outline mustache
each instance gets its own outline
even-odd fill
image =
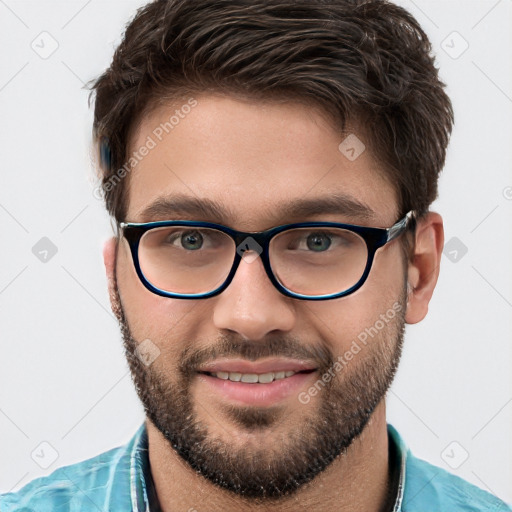
[[[334,357],[330,349],[322,344],[302,343],[295,339],[280,337],[270,337],[260,341],[244,340],[230,336],[224,335],[213,345],[199,349],[189,346],[183,351],[180,359],[179,370],[184,376],[190,376],[196,373],[198,366],[222,358],[240,358],[252,361],[272,357],[283,357],[314,362],[319,369],[327,369],[334,364]]]

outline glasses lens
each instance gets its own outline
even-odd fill
[[[234,241],[226,234],[215,229],[184,226],[169,226],[149,230],[141,238],[139,246],[139,261],[141,270],[146,278],[153,286],[168,292],[187,294],[206,293],[212,291],[222,284],[228,275],[233,262],[236,249]]]
[[[293,292],[311,296],[334,294],[346,291],[357,283],[363,275],[368,255],[366,243],[360,236],[353,232],[339,228],[297,228],[292,230],[284,231],[273,238],[269,250],[271,266],[277,279],[284,287]]]

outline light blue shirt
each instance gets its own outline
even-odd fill
[[[156,512],[160,510],[149,466],[147,430],[144,422],[127,444],[81,462],[59,468],[49,475],[35,479],[16,492],[0,495],[0,512]],[[440,468],[414,457],[394,427],[388,424],[389,439],[395,449],[397,468],[399,472],[397,493],[393,512],[512,512],[512,508],[491,494]]]

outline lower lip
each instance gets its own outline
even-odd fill
[[[270,383],[252,383],[234,382],[229,380],[225,380],[205,374],[199,374],[199,379],[209,387],[225,399],[247,405],[260,406],[269,406],[292,396],[297,396],[308,380],[312,379],[316,372],[308,373],[297,373],[290,377],[275,380]]]

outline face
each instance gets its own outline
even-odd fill
[[[324,301],[300,300],[282,295],[270,282],[259,258],[242,260],[230,286],[219,295],[206,299],[187,300],[161,297],[147,290],[136,275],[127,241],[121,238],[117,251],[116,270],[110,297],[120,321],[128,360],[136,387],[148,417],[173,448],[192,468],[217,485],[247,498],[275,498],[292,493],[325,469],[362,431],[392,381],[400,357],[406,304],[404,266],[398,239],[378,250],[369,277],[361,289],[346,297]],[[133,151],[154,138],[156,144],[129,174],[129,204],[126,222],[185,219],[215,222],[242,231],[262,231],[281,224],[311,221],[341,222],[387,228],[398,220],[396,194],[367,150],[352,162],[337,149],[343,138],[319,112],[303,105],[250,103],[219,96],[199,96],[195,107],[188,111],[160,142],[154,133],[180,106],[161,108],[144,120],[133,142]],[[156,199],[176,196],[218,203],[216,211],[145,211]],[[344,198],[338,211],[320,211],[291,215],[285,205],[296,205],[306,199],[331,198]],[[273,382],[243,382],[245,374],[273,374]],[[149,364],[137,356],[138,345],[157,357]],[[347,208],[352,203],[363,205],[364,209]],[[217,372],[230,373],[227,381]],[[284,372],[295,372],[281,379]]]

